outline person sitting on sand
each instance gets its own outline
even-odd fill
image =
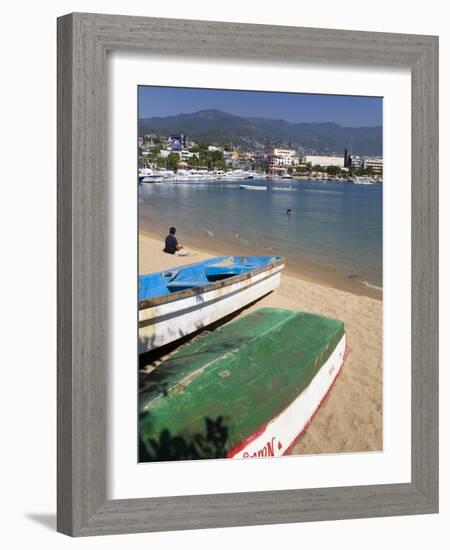
[[[162,250],[166,253],[171,254],[176,254],[182,256],[188,255],[188,250],[184,249],[183,245],[179,245],[177,238],[175,237],[176,229],[175,227],[170,227],[169,232],[165,240],[165,248]]]

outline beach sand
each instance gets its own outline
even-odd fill
[[[319,278],[320,284],[313,280],[314,273],[309,269],[302,274],[301,261],[292,266],[287,262],[279,288],[239,314],[244,315],[261,307],[278,307],[314,313],[343,320],[345,324],[348,339],[349,353],[342,370],[329,394],[306,431],[293,447],[289,455],[352,452],[382,451],[382,301],[375,297],[371,289],[364,292],[357,284],[353,289],[351,282],[345,287],[355,292],[342,290],[342,278],[337,277],[335,286],[333,278]],[[139,270],[141,274],[158,271],[203,260],[216,255],[229,254],[216,239],[205,239],[201,247],[187,239],[182,243],[190,249],[190,255],[185,257],[173,256],[162,253],[164,236],[141,230],[139,238]],[[375,296],[381,296],[379,291]]]

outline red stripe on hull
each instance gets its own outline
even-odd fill
[[[328,396],[336,381],[341,371],[349,351],[349,348],[347,344],[340,367],[336,375],[319,404],[313,412],[311,416],[302,429],[289,446],[283,453],[284,456],[289,452],[300,438],[306,431],[314,418],[319,409]],[[253,434],[232,449],[227,453],[226,458],[232,458],[244,449],[265,432],[270,422],[269,421]]]
[[[334,379],[330,385],[327,391],[314,411],[310,418],[301,431],[295,438],[291,444],[282,455],[286,455],[294,446],[301,437],[306,431],[310,425],[314,418],[316,414],[328,396],[336,381],[341,371],[347,356],[349,352],[349,348],[350,347],[346,346],[342,362],[336,375]]]

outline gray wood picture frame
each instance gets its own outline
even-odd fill
[[[75,536],[252,525],[430,513],[438,512],[438,37],[365,32],[75,13],[58,18],[58,479],[57,530]],[[410,483],[398,484],[119,500],[106,499],[106,440],[107,428],[106,403],[108,332],[107,316],[108,192],[106,148],[106,55],[109,50],[131,50],[153,54],[229,57],[278,61],[408,67],[412,75],[412,395],[412,478]]]

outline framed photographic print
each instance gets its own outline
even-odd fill
[[[438,512],[437,398],[437,37],[71,13],[58,20],[58,530],[73,536],[261,524]]]

